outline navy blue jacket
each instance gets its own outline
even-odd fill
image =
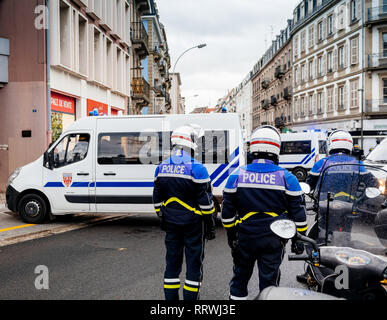
[[[296,222],[298,232],[304,232],[307,230],[306,211],[304,204],[304,196],[298,181],[295,176],[288,171],[276,165],[270,160],[254,160],[252,164],[242,167],[234,172],[228,179],[223,195],[222,222],[224,227],[229,230],[235,230],[239,232],[255,236],[273,235],[269,225],[278,218],[288,218]]]
[[[359,190],[359,183],[362,182],[368,187],[374,186],[378,187],[378,183],[373,176],[366,168],[363,163],[354,157],[343,153],[336,153],[318,161],[311,170],[307,179],[307,182],[318,196],[320,192],[320,200],[325,200],[326,194],[327,192],[331,192],[334,197],[349,198],[356,198],[356,194]],[[321,181],[321,175],[324,173],[323,181]],[[319,191],[320,184],[323,186]]]
[[[167,222],[179,225],[184,225],[201,222],[202,218],[212,218],[212,214],[215,210],[213,202],[209,175],[206,168],[201,163],[194,159],[187,153],[181,150],[176,150],[171,157],[163,162],[156,168],[153,195],[153,200],[156,213]]]

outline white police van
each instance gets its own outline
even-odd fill
[[[216,207],[219,212],[223,188],[229,175],[240,166],[245,164],[245,153],[243,147],[243,138],[238,114],[191,114],[189,115],[160,115],[109,117],[88,117],[75,122],[39,159],[15,171],[9,178],[6,195],[7,207],[14,212],[18,212],[22,219],[29,223],[39,223],[49,216],[61,215],[84,212],[103,213],[154,212],[152,199],[154,175],[156,167],[161,161],[169,156],[171,148],[170,137],[174,129],[186,124],[199,124],[206,132],[199,145],[199,154],[196,158],[205,165],[211,178]]]
[[[297,177],[299,181],[305,181],[308,173],[317,161],[327,156],[327,134],[323,132],[308,131],[308,132],[291,133],[291,132],[281,134],[280,166],[289,170]]]

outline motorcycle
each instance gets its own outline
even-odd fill
[[[302,260],[307,262],[307,284],[309,289],[319,292],[347,299],[364,300],[372,300],[387,299],[387,196],[386,187],[387,172],[377,167],[352,163],[350,164],[334,164],[328,167],[321,173],[319,182],[314,193],[310,194],[310,187],[303,183],[302,187],[305,193],[310,195],[314,203],[312,208],[315,212],[315,222],[306,237],[297,234],[297,240],[305,243],[305,254],[300,256],[289,256],[289,260]]]

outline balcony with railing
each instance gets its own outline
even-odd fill
[[[267,89],[269,87],[270,83],[270,81],[266,79],[264,79],[263,81],[262,79],[261,85],[263,89]]]
[[[277,66],[275,70],[275,76],[277,79],[281,79],[284,76],[285,72],[282,66]]]
[[[291,101],[292,93],[291,88],[287,87],[285,89],[284,87],[283,96],[284,99],[289,101],[290,99]]]
[[[132,78],[131,89],[132,87],[132,99],[137,100],[141,100],[139,101],[145,103],[149,103],[150,99],[150,86],[146,80],[144,78],[140,77],[134,77],[136,78]]]
[[[271,96],[270,103],[272,106],[276,106],[278,103],[278,101],[276,96]]]
[[[264,99],[263,101],[262,99],[262,104],[261,104],[263,109],[265,110],[269,109],[270,105],[270,103],[268,99]]]
[[[378,6],[369,8],[368,11],[368,16],[367,23],[370,24],[387,22],[387,5],[381,5],[383,6]]]
[[[387,51],[382,51],[384,52],[372,54],[368,55],[368,68],[373,69],[382,69],[387,68]]]
[[[141,58],[144,58],[149,55],[148,39],[148,35],[146,30],[142,22],[132,22],[131,26],[132,32],[131,31],[132,37],[132,41],[134,49],[136,50]]]

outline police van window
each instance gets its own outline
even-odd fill
[[[205,164],[227,164],[229,161],[229,142],[228,131],[222,131],[211,130],[205,131],[205,135],[201,139],[198,144],[198,150],[201,151],[201,154],[197,155],[198,160]]]
[[[139,164],[150,165],[148,164],[158,165],[164,160],[170,157],[172,148],[170,139],[172,132],[157,132],[141,133],[137,132],[131,133],[100,133],[98,140],[98,164],[103,165],[108,165],[115,164],[122,165]],[[198,143],[198,151],[194,157],[204,164],[215,164],[228,163],[229,148],[228,147],[228,131],[206,131],[204,136]]]
[[[319,154],[328,154],[327,145],[327,141],[325,140],[319,140]]]
[[[310,154],[311,152],[311,142],[310,140],[308,141],[285,141],[281,143],[281,155],[300,154]]]
[[[59,168],[71,164],[84,160],[87,156],[89,145],[90,139],[90,135],[86,134],[72,134],[68,135],[61,140],[53,150],[54,166],[55,168]]]
[[[135,132],[133,133],[100,133],[98,140],[98,164],[103,165],[110,165],[114,164],[121,165],[142,164],[146,165],[153,164],[159,164],[162,156],[162,149],[160,148],[161,138],[161,133],[145,133]]]

